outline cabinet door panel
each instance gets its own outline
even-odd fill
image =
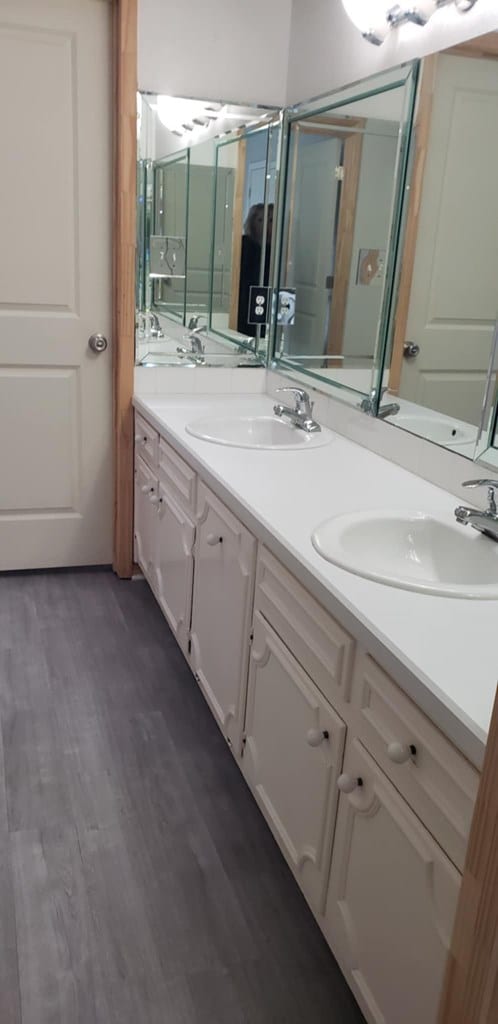
[[[134,526],[135,558],[153,588],[155,584],[154,564],[156,540],[157,517],[155,508],[150,499],[157,496],[158,485],[156,477],[140,457],[136,457],[135,476],[135,517]]]
[[[195,568],[191,636],[191,662],[193,670],[215,717],[237,755],[240,751],[243,716],[244,712],[255,565],[255,540],[240,522],[203,484],[199,482],[198,515],[195,550]]]
[[[176,504],[164,486],[159,484],[159,504],[157,510],[157,534],[155,563],[156,573],[157,598],[165,616],[182,650],[187,654],[190,623],[194,558],[193,553],[195,533],[194,524]]]
[[[435,1024],[461,878],[454,866],[358,741],[347,744],[343,771],[353,779],[361,778],[364,784],[340,798],[326,911],[326,933],[333,950],[368,1021],[380,1024]]]
[[[341,769],[346,729],[344,723],[333,711],[289,651],[260,614],[256,612],[254,620],[254,637],[251,651],[243,763],[243,771],[269,824],[304,892],[317,913],[323,912],[337,802],[336,780]]]

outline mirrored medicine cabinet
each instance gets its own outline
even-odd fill
[[[498,463],[498,205],[495,199],[498,145],[498,32],[445,52],[389,70],[314,101],[306,101],[284,111],[205,104],[197,139],[190,137],[189,125],[169,131],[159,119],[159,97],[142,96],[137,184],[137,361],[153,365],[223,365],[269,364],[308,386],[333,394],[394,426],[468,457]],[[209,341],[201,358],[192,351],[189,336],[198,326],[208,328]],[[208,107],[215,125],[206,128],[205,111]]]

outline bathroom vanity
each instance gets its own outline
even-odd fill
[[[469,600],[416,593],[362,579],[324,561],[313,548],[310,535],[318,522],[343,511],[376,507],[420,508],[451,519],[455,498],[324,428],[321,446],[306,450],[244,450],[203,440],[185,429],[194,421],[219,412],[220,396],[135,398],[135,556],[150,585],[233,754],[369,1023],[393,1024],[411,1024],[435,1022],[496,682],[492,638],[498,600]],[[223,398],[223,415],[271,415],[273,402],[267,394]],[[473,685],[479,649],[479,688]]]

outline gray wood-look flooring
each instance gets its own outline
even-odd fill
[[[0,1024],[323,1024],[357,1024],[363,1019],[236,766],[186,664],[145,582],[119,582],[110,572],[88,571],[0,576]]]

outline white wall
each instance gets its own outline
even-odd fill
[[[139,46],[138,79],[140,89],[170,95],[227,100],[244,103],[259,103],[280,106],[285,105],[292,0],[201,0],[139,0]]]
[[[406,26],[392,32],[380,48],[365,41],[345,13],[341,0],[293,0],[287,96],[287,103],[294,103],[332,90],[409,59],[423,56],[475,36],[498,29],[498,0],[479,0],[473,10],[462,16],[452,5],[438,11],[425,28]]]

